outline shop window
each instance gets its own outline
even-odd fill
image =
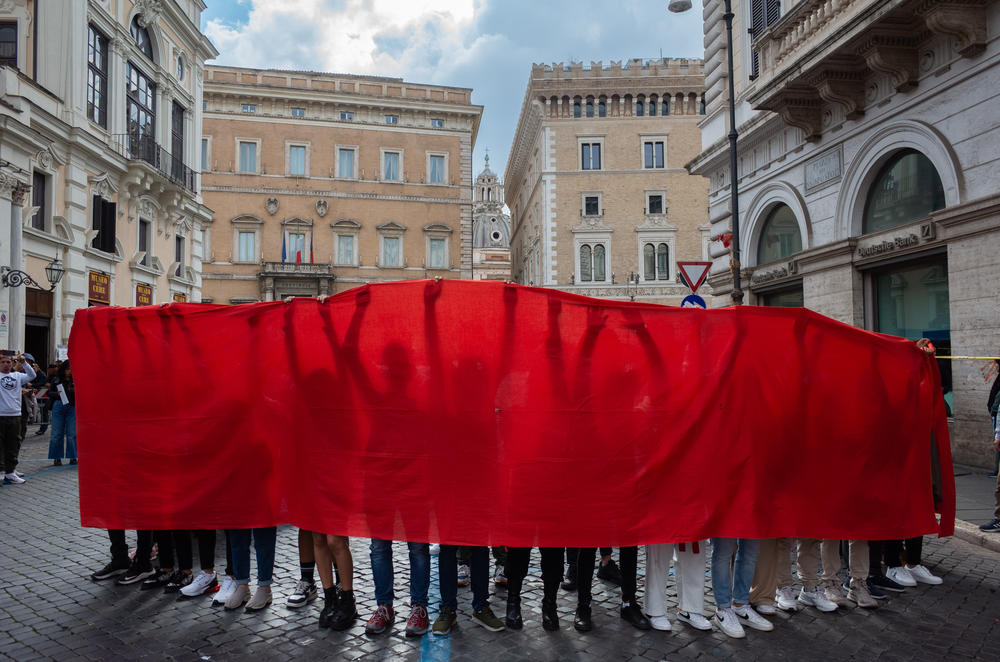
[[[863,219],[863,233],[867,234],[893,228],[924,217],[945,206],[943,187],[938,173],[928,158],[915,150],[902,150],[891,158],[878,174],[868,194]]]
[[[788,205],[779,204],[769,213],[762,229],[758,246],[757,264],[766,264],[786,258],[802,250],[801,233],[794,213]]]
[[[758,295],[758,301],[760,306],[775,307],[804,307],[804,295],[801,285],[795,286],[797,287],[762,293]]]

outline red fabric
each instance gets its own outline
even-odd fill
[[[952,533],[955,496],[946,423],[936,364],[910,341],[862,331],[806,310],[748,307],[708,311],[607,301],[501,283],[458,281],[412,281],[359,287],[321,302],[311,299],[237,306],[186,305],[78,310],[69,344],[77,388],[82,524],[110,528],[244,528],[289,523],[312,530],[355,536],[482,545],[603,546],[701,540],[712,536],[895,539],[937,532],[932,492],[932,442],[942,468],[941,535]]]

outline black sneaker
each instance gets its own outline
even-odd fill
[[[176,570],[168,577],[164,587],[164,593],[177,593],[183,588],[191,583],[193,579],[193,573],[186,573],[181,570]]]
[[[123,574],[130,568],[126,562],[125,564],[112,562],[100,570],[91,574],[91,580],[98,581],[109,579]]]
[[[980,530],[987,532],[1000,532],[1000,518],[995,518],[987,523],[980,526]]]
[[[621,585],[623,580],[621,571],[613,559],[600,566],[597,572],[597,577],[617,586]]]
[[[868,582],[870,586],[875,586],[885,591],[890,591],[899,593],[904,592],[905,587],[883,575],[870,575],[868,578]],[[875,597],[874,592],[872,597]]]
[[[133,561],[129,566],[125,573],[119,577],[116,583],[119,585],[129,585],[141,582],[155,574],[155,572],[151,566],[143,567]]]
[[[139,588],[142,590],[148,590],[161,587],[166,583],[171,575],[171,573],[158,568],[154,574],[144,580]]]
[[[887,595],[883,588],[873,583],[870,576],[866,581],[866,583],[870,596],[876,600],[883,600],[887,598]]]

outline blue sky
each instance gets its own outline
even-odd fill
[[[253,67],[269,67],[402,77],[410,82],[439,84],[473,88],[473,102],[485,106],[475,152],[474,173],[479,173],[488,147],[493,171],[503,174],[532,63],[626,60],[637,57],[703,57],[701,1],[695,0],[693,9],[682,15],[667,13],[666,0],[618,0],[614,2],[555,0],[207,0],[202,27],[221,54],[213,63]]]

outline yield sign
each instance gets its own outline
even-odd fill
[[[685,283],[694,294],[706,279],[713,262],[703,261],[694,261],[682,262],[680,261],[676,263],[681,276]]]

